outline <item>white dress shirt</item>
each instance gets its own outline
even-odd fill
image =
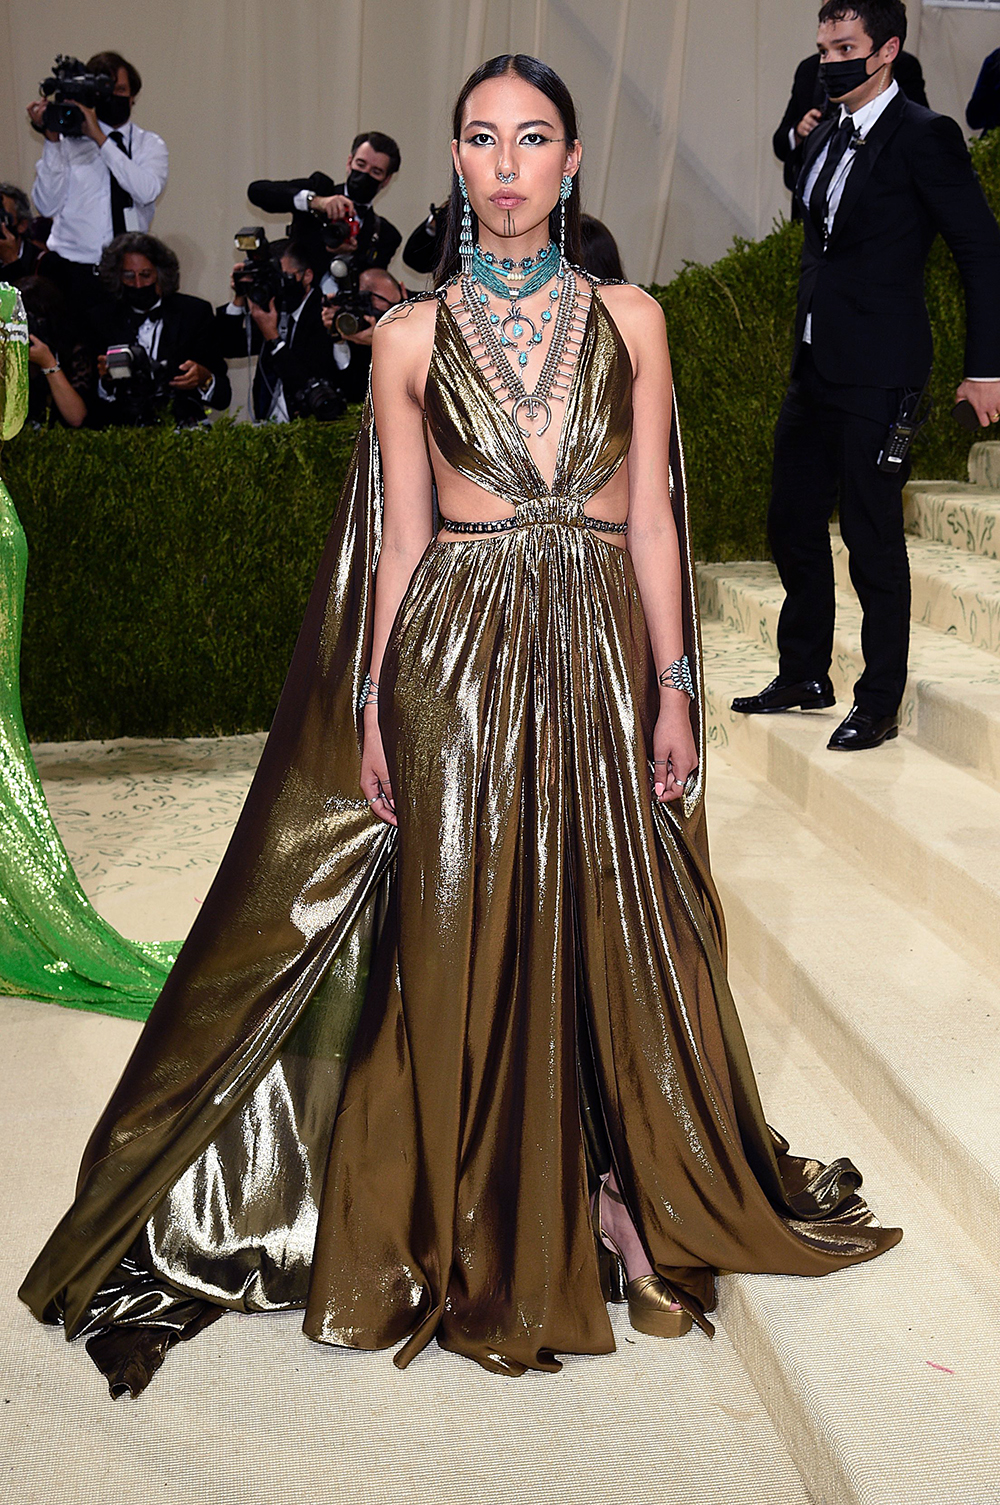
[[[125,230],[149,231],[153,218],[156,200],[164,190],[168,175],[168,150],[157,134],[142,129],[130,121],[120,130],[130,156],[109,138],[112,127],[100,121],[101,129],[109,137],[100,148],[88,137],[45,140],[31,192],[37,212],[54,220],[47,246],[68,260],[85,264],[96,264],[113,236],[110,184],[111,173],[133,199],[133,206],[125,211]]]
[[[825,224],[827,237],[831,233],[849,175],[858,153],[850,146],[843,156],[831,180],[827,196],[828,209]],[[888,87],[867,104],[855,111],[852,118],[856,132],[864,139],[887,107],[900,91],[894,79]],[[811,168],[803,192],[804,203],[808,209],[814,188],[828,156],[829,148],[829,143],[821,150]],[[812,344],[812,318],[810,312],[806,318],[803,334],[803,343]],[[837,126],[841,126],[851,113],[841,104]]]

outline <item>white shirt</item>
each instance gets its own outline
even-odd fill
[[[827,195],[828,208],[825,224],[827,237],[831,233],[849,175],[858,153],[850,146],[843,156],[832,178]],[[894,79],[883,92],[853,113],[852,119],[856,132],[864,139],[887,107],[900,91]],[[830,149],[828,143],[819,153],[809,172],[803,192],[803,200],[808,209],[815,185],[824,166]],[[810,311],[806,318],[803,334],[803,343],[812,344],[812,320]],[[838,128],[852,114],[841,104]]]
[[[111,173],[133,199],[133,207],[125,210],[125,230],[150,230],[156,201],[166,186],[168,174],[168,150],[161,137],[150,131],[145,131],[130,121],[120,131],[131,156],[126,155],[110,137],[111,127],[99,121],[108,138],[100,148],[88,137],[45,140],[31,192],[37,213],[54,219],[48,247],[72,262],[95,265],[113,237],[110,184]]]

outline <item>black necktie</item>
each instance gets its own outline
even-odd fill
[[[134,201],[132,195],[122,187],[113,173],[110,173],[110,182],[112,226],[113,236],[117,237],[126,230],[125,210],[133,206]],[[121,131],[115,130],[110,133],[109,138],[127,157],[131,156]]]
[[[830,187],[835,174],[855,133],[855,128],[852,117],[849,113],[837,130],[831,135],[826,159],[813,187],[809,203],[809,217],[820,236],[824,235],[829,205],[828,200]]]

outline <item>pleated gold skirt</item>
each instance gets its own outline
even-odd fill
[[[402,1343],[395,1361],[403,1367],[430,1339],[502,1373],[559,1369],[557,1354],[604,1353],[615,1348],[587,1213],[596,1176],[612,1166],[655,1266],[706,1329],[717,1269],[817,1275],[875,1255],[899,1239],[898,1230],[880,1229],[860,1196],[854,1166],[797,1160],[765,1122],[724,970],[722,924],[710,877],[679,809],[654,801],[649,754],[657,697],[640,597],[628,552],[582,526],[582,519],[527,525],[476,542],[434,543],[413,578],[389,643],[380,678],[380,721],[399,821],[399,848],[385,931],[376,956],[333,1135],[311,1273],[304,1331],[319,1341],[372,1349]]]

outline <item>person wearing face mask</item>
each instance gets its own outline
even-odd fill
[[[179,425],[203,422],[207,407],[221,411],[230,405],[231,389],[213,310],[207,300],[180,293],[178,257],[161,241],[142,232],[130,232],[115,238],[105,250],[100,261],[100,279],[107,301],[89,310],[87,319],[97,375],[96,416],[100,422],[129,425],[150,422],[167,401]],[[155,396],[149,400],[136,381],[125,389],[108,374],[107,351],[113,346],[141,347],[155,374]]]
[[[231,358],[250,353],[258,356],[252,391],[252,407],[254,420],[284,422],[295,416],[335,417],[347,405],[340,392],[341,380],[332,343],[322,321],[322,303],[310,247],[293,241],[273,243],[272,249],[281,277],[281,289],[265,308],[234,290],[229,304],[218,307],[216,320],[224,353]]]
[[[834,751],[871,749],[897,736],[899,707],[907,676],[910,586],[901,492],[909,474],[909,457],[888,471],[879,466],[890,430],[899,417],[916,412],[931,369],[933,349],[923,276],[931,246],[940,232],[954,256],[964,287],[967,317],[964,375],[955,398],[970,403],[984,429],[1000,420],[1000,228],[982,193],[959,124],[908,101],[892,75],[906,32],[906,9],[900,0],[826,0],[819,13],[820,78],[837,108],[833,117],[810,134],[796,186],[804,227],[792,377],[776,429],[768,537],[786,595],[778,625],[779,675],[760,693],[735,699],[732,709],[747,714],[833,706],[835,699],[830,676],[836,594],[828,522],[837,507],[852,580],[861,604],[864,670],[854,688],[854,706],[827,743]]]
[[[69,138],[47,131],[31,194],[38,213],[53,220],[44,274],[57,284],[71,305],[78,310],[95,305],[104,295],[96,273],[104,247],[123,232],[150,230],[157,200],[164,190],[168,175],[168,150],[161,137],[134,124],[130,116],[143,82],[137,69],[116,52],[101,52],[88,59],[87,71],[114,79],[114,91],[99,111],[77,104],[83,119],[82,136]],[[46,101],[39,99],[28,105],[28,116],[35,129],[41,131]]]
[[[393,138],[381,132],[361,132],[355,137],[347,160],[345,177],[342,183],[317,170],[308,177],[282,181],[258,180],[250,184],[247,191],[250,202],[267,213],[291,213],[288,237],[307,248],[315,266],[327,265],[334,254],[356,256],[360,269],[371,267],[387,268],[403,239],[394,225],[373,210],[374,199],[386,189],[400,168],[400,149]],[[332,296],[339,289],[336,277],[324,271],[322,292]],[[343,226],[348,232],[338,239],[337,226]]]
[[[817,52],[802,61],[796,69],[790,99],[781,122],[773,137],[773,148],[776,158],[782,163],[785,186],[793,195],[791,210],[792,218],[798,218],[800,213],[794,190],[801,167],[805,141],[818,125],[836,110],[820,77],[820,59]],[[898,55],[893,66],[893,77],[906,97],[914,103],[929,108],[920,60],[913,53],[903,50]]]

